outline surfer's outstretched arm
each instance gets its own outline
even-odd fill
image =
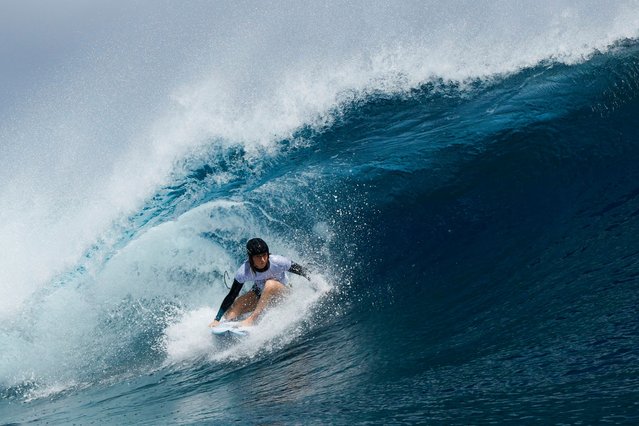
[[[294,262],[292,262],[290,267],[288,271],[295,274],[302,276],[308,280],[310,281],[310,277],[307,269],[298,264]]]
[[[225,313],[233,303],[238,296],[243,286],[243,283],[240,283],[236,280],[234,280],[230,290],[226,297],[225,297],[217,314],[214,321],[209,324],[210,327],[215,327],[219,322]]]

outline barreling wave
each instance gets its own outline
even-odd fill
[[[579,54],[534,55],[465,72],[407,67],[401,50],[394,49],[352,62],[314,85],[308,94],[290,97],[269,86],[265,93],[275,95],[273,113],[264,98],[253,104],[240,102],[211,81],[175,96],[182,110],[157,129],[161,140],[144,164],[144,142],[123,163],[106,199],[111,199],[139,170],[142,183],[105,223],[110,224],[70,266],[46,271],[47,285],[35,289],[0,328],[0,394],[8,401],[29,401],[48,421],[63,421],[39,403],[52,396],[80,410],[83,398],[107,391],[113,398],[98,399],[89,408],[97,419],[127,393],[119,382],[134,383],[132,406],[140,402],[175,400],[196,404],[183,421],[239,420],[250,399],[252,414],[266,421],[309,418],[347,423],[357,411],[359,421],[453,421],[500,420],[508,413],[523,413],[537,420],[602,419],[587,407],[596,405],[612,419],[630,419],[637,387],[637,322],[635,315],[639,248],[634,238],[639,208],[637,128],[639,69],[636,40],[595,42]],[[216,347],[204,327],[226,291],[224,275],[243,259],[242,241],[259,234],[278,252],[313,267],[314,285],[295,280],[293,299],[267,316],[262,335],[231,350]],[[219,405],[202,408],[189,399],[214,394]],[[173,410],[152,402],[147,405],[165,420]],[[221,397],[240,385],[249,390],[238,399]],[[14,406],[4,405],[12,419],[27,420]],[[280,88],[299,88],[290,74]],[[108,421],[132,420],[121,410]],[[343,76],[344,69],[357,71],[352,80]],[[269,120],[292,113],[271,126]],[[283,388],[288,398],[274,399]]]

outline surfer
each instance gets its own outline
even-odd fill
[[[307,271],[303,267],[283,256],[270,254],[268,246],[265,241],[259,238],[253,238],[248,241],[246,246],[248,258],[238,269],[229,293],[224,299],[214,321],[210,322],[209,327],[217,327],[222,319],[232,320],[244,314],[253,311],[250,315],[240,323],[240,326],[251,326],[267,306],[271,302],[280,298],[288,291],[286,272],[290,272],[303,276],[310,281]],[[246,281],[254,282],[251,290],[238,298],[239,293]]]

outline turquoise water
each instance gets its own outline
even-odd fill
[[[15,22],[34,26],[29,37],[16,29],[17,39],[3,86],[1,228],[5,253],[0,278],[0,423],[70,424],[281,423],[466,424],[505,423],[636,423],[639,382],[637,301],[639,203],[637,127],[639,76],[636,3],[543,3],[536,5],[407,3],[401,6],[326,3],[305,8],[284,2],[264,7],[247,4],[144,4],[50,13],[51,28],[38,25],[35,13],[14,8]],[[243,242],[256,235],[266,239],[273,251],[312,267],[313,285],[292,276],[293,291],[287,303],[271,310],[250,337],[229,347],[213,339],[206,328],[227,291],[223,279],[244,259]]]

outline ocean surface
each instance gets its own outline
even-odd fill
[[[0,111],[0,424],[638,424],[639,416],[639,2],[522,2],[290,3],[139,2],[129,5],[64,3],[66,8],[43,10],[5,2],[3,31],[13,37],[4,52]],[[286,302],[271,309],[248,338],[231,344],[214,339],[207,330],[244,255],[245,242],[256,235],[266,240],[272,250],[312,269],[312,281],[291,275],[292,291]]]

